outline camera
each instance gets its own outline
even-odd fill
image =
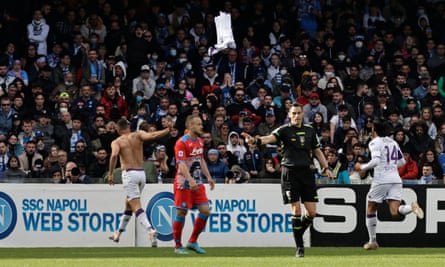
[[[77,167],[75,167],[71,169],[71,174],[72,176],[76,176],[80,175],[80,169]]]
[[[232,171],[228,171],[226,176],[228,177],[226,178],[233,179],[236,175],[236,173]]]

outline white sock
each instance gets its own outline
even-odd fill
[[[376,215],[368,215],[366,219],[366,225],[368,230],[369,238],[369,243],[376,243],[376,233],[377,219]]]
[[[128,215],[124,214],[121,218],[120,224],[119,227],[119,232],[121,232],[125,231],[126,227],[128,223],[131,218],[131,215]]]
[[[398,208],[398,212],[403,215],[406,215],[412,212],[412,206],[410,205],[400,205]]]
[[[148,231],[153,228],[149,221],[148,220],[147,216],[146,216],[145,212],[141,213],[137,216],[137,218],[138,222]]]

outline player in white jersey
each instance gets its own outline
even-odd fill
[[[369,191],[367,197],[368,201],[366,225],[368,230],[369,238],[369,242],[364,245],[364,249],[368,250],[377,249],[376,231],[377,219],[376,214],[378,205],[385,200],[388,202],[391,215],[394,219],[412,212],[420,219],[423,219],[424,215],[423,211],[416,201],[408,205],[401,205],[402,195],[402,180],[398,172],[398,167],[406,163],[400,148],[396,142],[387,136],[388,130],[388,126],[386,122],[382,121],[375,121],[373,131],[373,139],[369,144],[369,148],[371,155],[371,159],[367,164],[356,163],[355,167],[356,171],[374,169],[374,177]]]

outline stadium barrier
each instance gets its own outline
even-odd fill
[[[121,185],[110,186],[103,184],[78,185],[44,184],[0,184],[0,247],[63,247],[150,246],[145,232],[133,219],[117,244],[107,239],[110,233],[118,228],[124,205],[124,193]],[[279,184],[240,184],[230,185],[218,184],[214,191],[207,190],[212,212],[204,233],[200,236],[200,245],[210,247],[233,246],[289,247],[293,246],[290,208],[282,204]],[[319,246],[358,246],[367,240],[365,223],[366,195],[369,185],[354,185],[346,186],[320,185],[318,192],[320,199],[318,206],[319,215],[314,221],[314,228],[306,233],[305,239],[306,245]],[[385,205],[379,211],[378,238],[381,246],[423,246],[435,247],[444,246],[445,198],[445,185],[417,185],[404,188],[403,198],[407,203],[416,200],[425,208],[425,220],[419,220],[414,216],[408,216],[399,222],[388,221],[389,213]],[[172,222],[174,218],[172,184],[151,184],[146,186],[142,196],[143,207],[152,223],[159,232],[159,245],[164,247],[173,246],[172,235]],[[185,243],[191,232],[196,212],[191,212],[186,220],[183,237]]]

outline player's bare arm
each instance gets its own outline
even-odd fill
[[[139,131],[138,133],[140,137],[143,141],[152,141],[164,136],[168,134],[171,130],[173,126],[172,122],[168,122],[167,124],[167,128],[166,128],[162,130],[153,132]]]
[[[114,170],[116,166],[120,150],[120,147],[117,140],[114,140],[111,144],[111,149],[112,149],[110,157],[109,168],[108,182],[110,185],[114,185],[114,175],[113,177]]]
[[[211,176],[207,166],[206,162],[202,157],[201,162],[201,170],[205,177],[206,177],[210,187],[210,190],[213,190],[215,186],[215,183]]]
[[[275,143],[277,142],[276,136],[272,134],[270,135],[258,137],[253,137],[250,135],[244,132],[241,133],[241,134],[245,139],[248,144],[254,144],[261,145]]]
[[[184,162],[179,162],[178,165],[179,165],[179,169],[180,173],[184,176],[189,183],[190,187],[190,188],[192,191],[196,191],[198,188],[198,184],[197,186],[196,182],[191,175],[187,166]]]

